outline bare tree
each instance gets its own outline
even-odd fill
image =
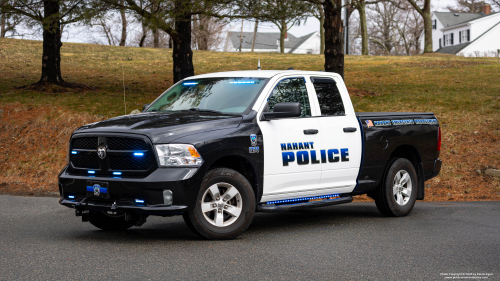
[[[369,4],[375,4],[379,2],[379,0],[375,1],[357,0],[352,0],[351,4],[357,11],[358,9],[360,24],[360,31],[362,42],[361,54],[364,55],[368,55],[368,35],[367,26],[366,9],[366,5]]]
[[[226,26],[227,20],[211,17],[204,15],[197,15],[193,17],[193,24],[192,28],[193,40],[192,45],[194,49],[201,50],[216,50],[223,41],[223,36],[224,30]]]
[[[1,7],[0,8],[0,38],[5,38],[9,32],[10,32],[12,36],[14,36],[16,32],[16,27],[17,27],[22,23],[23,19],[23,17],[19,15],[5,12],[2,12]],[[7,3],[16,3],[13,1],[9,1],[3,2],[0,0],[0,5],[7,5]]]
[[[395,19],[399,11],[395,6],[388,2],[380,2],[370,8],[373,12],[370,20],[372,24],[371,41],[377,46],[381,47],[385,55],[390,55],[396,43],[395,35],[394,33]],[[398,50],[395,48],[396,55],[398,54]]]
[[[433,52],[432,45],[432,27],[431,0],[423,0],[423,8],[422,8],[417,4],[421,2],[417,0],[407,0],[411,5],[421,16],[423,20],[424,28],[424,33],[425,39],[424,44],[424,48],[423,52],[426,53],[431,53]]]
[[[314,9],[312,11],[313,16],[319,20],[320,24],[320,54],[324,54],[325,42],[324,24],[325,18],[323,6],[320,4],[316,4]]]
[[[456,6],[448,5],[447,8],[450,12],[454,12],[473,13],[478,13],[482,12],[482,7],[486,1],[482,0],[457,0],[456,2]]]

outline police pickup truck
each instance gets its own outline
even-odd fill
[[[142,225],[150,215],[164,216],[181,215],[191,230],[202,237],[210,239],[231,239],[244,231],[251,223],[255,212],[270,212],[311,208],[351,202],[356,195],[367,194],[375,200],[378,209],[384,216],[404,216],[410,213],[416,201],[424,199],[424,182],[440,173],[442,161],[438,159],[441,145],[441,134],[438,122],[433,113],[355,113],[342,77],[334,73],[302,71],[264,71],[257,70],[205,74],[187,78],[175,84],[142,110],[140,114],[122,116],[83,126],[74,131],[68,143],[67,165],[59,175],[60,204],[75,209],[77,216],[103,230],[119,230]]]

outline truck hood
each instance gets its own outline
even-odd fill
[[[168,143],[178,138],[192,134],[222,129],[233,128],[238,127],[243,117],[233,115],[205,112],[195,112],[181,111],[183,112],[162,113],[154,112],[150,112],[132,115],[126,115],[117,117],[103,121],[85,125],[74,131],[74,134],[84,133],[107,134],[119,133],[138,134],[145,135],[149,137],[153,143]]]

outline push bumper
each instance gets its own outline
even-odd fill
[[[112,201],[106,201],[94,199],[90,197],[83,198],[74,200],[61,198],[58,202],[62,205],[76,210],[77,215],[81,215],[83,211],[88,210],[113,211],[124,213],[132,213],[148,215],[164,215],[181,213],[187,209],[187,206],[169,205],[156,205],[140,204],[124,199]]]

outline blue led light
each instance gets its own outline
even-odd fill
[[[141,199],[135,199],[135,202],[138,203],[145,203],[145,201]]]
[[[232,84],[255,84],[255,81],[232,81],[234,82],[229,82]]]
[[[186,86],[196,85],[199,83],[195,82],[184,82],[183,85]]]
[[[341,195],[339,194],[332,194],[328,195],[319,196],[309,197],[305,197],[301,198],[289,199],[279,200],[266,202],[266,204],[278,204],[294,202],[299,202],[312,200],[317,199],[331,198],[336,199]]]
[[[135,151],[134,156],[144,156],[144,153],[140,152],[136,152]]]
[[[122,175],[122,172],[113,172],[113,175]]]
[[[88,173],[91,174],[95,174],[95,171],[89,170]]]
[[[74,199],[76,197],[73,195],[68,195],[69,200],[70,199]]]
[[[71,154],[77,154],[79,152],[75,151],[72,151]]]

